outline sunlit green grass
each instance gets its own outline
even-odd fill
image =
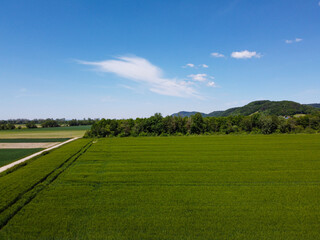
[[[0,239],[226,239],[320,239],[320,135],[284,135],[260,136],[224,136],[125,138],[99,139],[54,181],[18,212],[0,231]]]

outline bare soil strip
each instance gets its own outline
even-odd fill
[[[79,138],[77,137],[58,144],[56,145],[41,151],[24,158],[9,164],[4,166],[0,168],[0,173],[3,172],[12,167],[28,160],[43,153],[59,147],[65,144],[75,140]]]
[[[48,148],[53,146],[59,144],[59,142],[43,142],[41,143],[0,143],[0,149],[24,149],[41,148]]]

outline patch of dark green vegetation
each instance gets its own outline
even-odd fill
[[[0,239],[118,239],[170,239],[174,240],[187,239],[289,239],[320,239],[320,180],[320,135],[230,135],[210,136],[134,138],[110,138],[100,139],[62,171],[57,177],[38,192],[39,184],[23,195],[22,209],[14,213],[0,231]],[[25,166],[6,176],[0,177],[0,204],[4,206],[8,204],[7,199],[14,199],[19,193],[27,190],[46,175],[66,161],[63,151],[71,156],[87,143],[75,141],[72,148],[62,148],[32,162],[32,166]],[[0,215],[0,220],[4,218],[6,209]],[[50,167],[43,163],[51,163]],[[20,200],[13,205],[20,204]],[[31,201],[28,194],[32,195]],[[25,180],[21,181],[23,175]]]
[[[25,157],[42,150],[44,150],[40,148],[35,148],[37,149],[0,149],[0,167],[8,164],[12,162]]]
[[[68,140],[71,138],[26,138],[8,139],[1,139],[0,137],[0,143],[37,143],[54,142],[63,142]]]

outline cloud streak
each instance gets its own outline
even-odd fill
[[[247,50],[243,50],[245,51],[236,52],[232,52],[231,55],[232,58],[241,59],[260,58],[261,56],[262,55],[254,51],[251,52]]]
[[[194,64],[190,63],[186,64],[185,66],[181,66],[184,68],[191,67],[189,68],[194,68],[196,66]]]
[[[211,53],[211,56],[217,58],[221,58],[225,57],[223,54],[215,52]]]
[[[297,38],[293,40],[285,40],[285,43],[289,44],[301,42],[303,39],[299,38]]]
[[[133,56],[133,57],[123,56],[112,60],[108,60],[95,62],[85,61],[77,61],[79,64],[95,66],[97,71],[111,73],[115,74],[120,77],[131,80],[144,85],[148,87],[149,90],[155,93],[163,95],[179,97],[195,97],[202,98],[198,95],[197,91],[188,84],[188,82],[175,79],[164,78],[163,75],[162,70],[158,67],[152,64],[147,60],[143,58]]]

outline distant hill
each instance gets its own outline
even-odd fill
[[[197,113],[199,112],[194,111],[190,112],[186,111],[180,111],[180,112],[172,114],[172,116],[178,116],[180,115],[182,117],[189,117],[196,114]],[[207,114],[201,113],[203,116]]]
[[[320,103],[314,103],[312,104],[307,104],[305,105],[311,106],[316,108],[320,108]]]
[[[204,117],[210,116],[211,117],[218,117],[227,116],[242,115],[246,116],[258,112],[263,113],[267,115],[287,115],[304,114],[308,114],[312,113],[316,111],[320,111],[320,104],[301,104],[296,102],[290,101],[276,101],[262,100],[260,101],[255,101],[248,104],[242,107],[237,107],[228,109],[224,111],[215,111],[207,114],[201,113]],[[173,116],[181,115],[182,117],[193,115],[198,112],[188,112],[185,111],[173,114]]]

